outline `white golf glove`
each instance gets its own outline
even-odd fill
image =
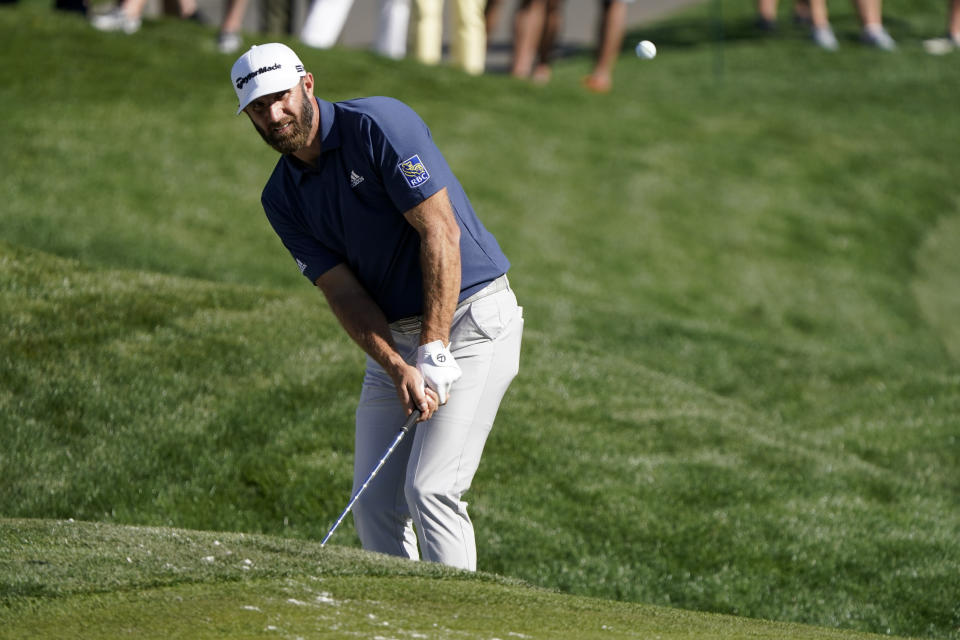
[[[424,379],[427,386],[437,393],[440,405],[444,405],[447,401],[451,387],[462,375],[461,368],[456,362],[448,347],[444,346],[442,341],[437,340],[417,348],[417,367]]]

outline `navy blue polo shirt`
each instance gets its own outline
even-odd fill
[[[478,219],[464,191],[432,139],[425,122],[408,106],[393,98],[374,97],[334,103],[317,99],[320,117],[321,153],[315,169],[288,155],[281,156],[261,195],[268,220],[307,278],[312,282],[337,264],[346,263],[390,321],[423,313],[423,287],[419,235],[402,214],[445,187],[460,229],[461,275],[460,301],[483,288],[490,281],[507,272],[510,264],[496,241]]]

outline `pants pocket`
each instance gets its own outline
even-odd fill
[[[461,348],[479,341],[495,341],[518,315],[518,308],[515,296],[510,289],[475,301],[463,310],[462,316],[455,322],[451,332],[451,341],[455,348]]]

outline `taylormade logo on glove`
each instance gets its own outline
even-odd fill
[[[424,379],[427,386],[437,393],[440,405],[444,405],[447,401],[451,387],[462,375],[461,368],[456,362],[448,347],[444,346],[442,341],[438,340],[419,347],[417,355],[417,367]]]

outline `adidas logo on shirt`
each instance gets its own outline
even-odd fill
[[[364,181],[364,178],[355,172],[356,171],[351,170],[350,178],[351,184],[351,188],[355,188]]]

